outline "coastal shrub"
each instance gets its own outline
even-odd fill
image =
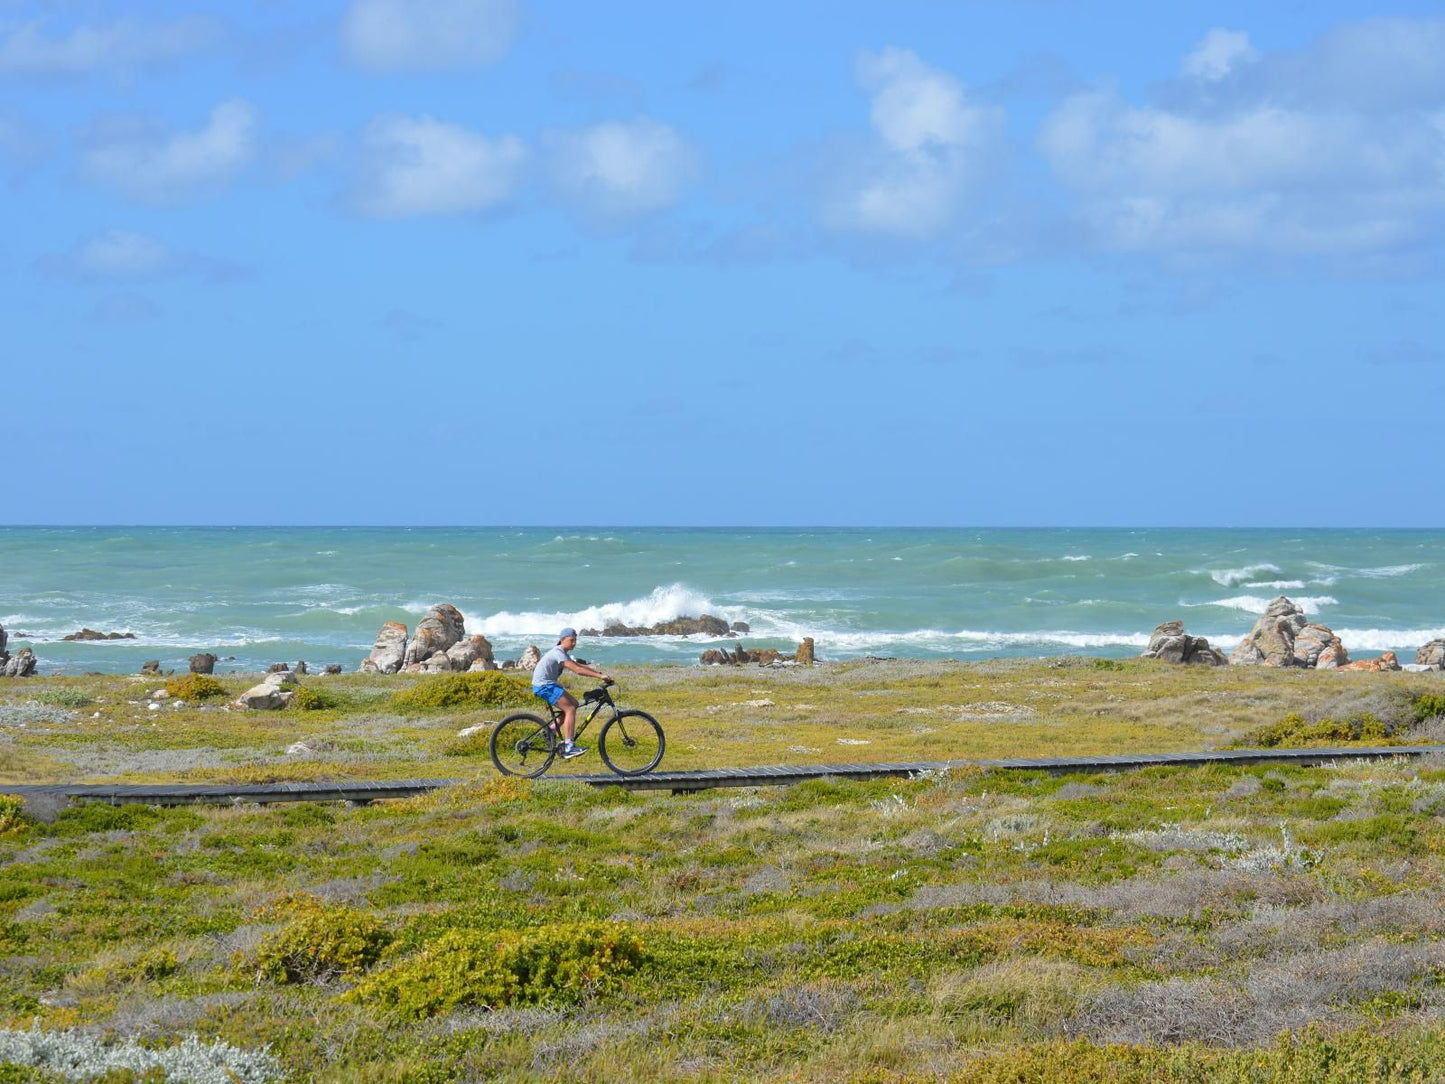
[[[223,685],[215,678],[205,674],[189,673],[184,675],[167,679],[165,689],[172,697],[189,701],[197,701],[226,696],[227,692]]]
[[[114,960],[100,965],[80,974],[75,980],[76,984],[107,986],[117,983],[140,981],[157,981],[173,975],[180,968],[176,953],[169,948],[157,947],[148,950],[133,958]]]
[[[492,934],[480,930],[460,929],[446,933],[415,955],[366,978],[343,998],[374,1004],[409,1018],[424,1018],[462,1006],[495,1007],[520,1004],[565,1002],[602,991],[644,961],[642,941],[629,929],[620,923],[579,923]]]
[[[30,826],[32,822],[27,814],[24,800],[16,795],[0,794],[0,836],[20,831]]]
[[[1311,722],[1297,713],[1290,713],[1280,720],[1244,735],[1235,745],[1242,747],[1291,748],[1357,742],[1388,745],[1398,743],[1396,733],[1399,728],[1378,719],[1373,713],[1364,712],[1344,719],[1326,718]]]
[[[43,690],[38,693],[35,699],[42,704],[58,707],[76,709],[88,706],[93,702],[93,698],[79,689],[61,688]]]
[[[343,706],[342,699],[330,690],[317,688],[310,686],[299,686],[294,692],[287,705],[289,709],[308,711],[334,709]]]
[[[297,897],[280,906],[279,910],[291,912],[294,916],[282,929],[266,937],[258,947],[252,965],[256,979],[283,983],[328,982],[344,976],[358,975],[375,962],[392,940],[392,936],[375,916],[348,907],[329,906],[314,897]]]
[[[521,680],[507,676],[498,671],[482,671],[439,675],[420,679],[412,686],[393,695],[390,702],[397,708],[418,710],[453,708],[502,708],[528,706],[535,701],[528,684]]]
[[[1439,694],[1427,693],[1420,695],[1414,699],[1412,704],[1413,722],[1419,724],[1440,716],[1445,716],[1445,695]]]
[[[195,1084],[266,1084],[286,1078],[285,1069],[267,1050],[243,1050],[220,1040],[205,1043],[195,1034],[186,1035],[175,1045],[154,1047],[134,1038],[111,1042],[78,1029],[45,1031],[37,1024],[28,1030],[0,1029],[0,1081],[62,1081],[97,1080],[119,1084],[125,1082],[186,1081]],[[9,1075],[9,1067],[23,1067],[20,1075]]]

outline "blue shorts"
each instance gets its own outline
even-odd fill
[[[543,699],[550,705],[554,706],[565,691],[561,685],[556,683],[549,683],[538,686],[533,686],[534,695]]]

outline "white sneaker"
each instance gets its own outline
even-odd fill
[[[584,754],[588,751],[587,747],[577,744],[564,746],[561,756],[565,759],[571,759]]]

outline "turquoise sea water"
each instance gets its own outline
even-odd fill
[[[147,657],[180,668],[188,655],[204,649],[235,658],[218,669],[255,669],[279,660],[358,666],[382,621],[399,619],[410,627],[434,602],[453,602],[505,658],[529,644],[548,645],[563,624],[600,628],[617,619],[634,626],[705,612],[751,624],[747,645],[792,648],[804,634],[815,637],[820,658],[887,656],[977,658],[1085,653],[1119,657],[1139,653],[1158,622],[1181,617],[1190,631],[1228,649],[1246,632],[1271,598],[1284,593],[1338,633],[1355,657],[1393,649],[1408,663],[1419,644],[1445,634],[1445,531],[1022,529],[103,528],[0,528],[0,622],[16,641],[33,645],[45,671],[135,671]],[[707,639],[586,640],[579,654],[599,662],[695,662]],[[82,627],[137,634],[135,641],[63,644],[59,638]]]

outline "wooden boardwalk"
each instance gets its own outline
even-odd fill
[[[1280,764],[1316,766],[1338,761],[1387,759],[1445,753],[1445,745],[1343,748],[1226,750],[1192,753],[1105,755],[1101,756],[755,767],[655,773],[634,778],[609,774],[549,774],[546,779],[599,786],[619,786],[631,790],[665,790],[678,794],[723,787],[787,785],[819,778],[862,779],[921,776],[954,768],[1043,771],[1055,774],[1090,773],[1173,766]],[[179,805],[338,801],[365,803],[380,799],[405,798],[476,780],[448,779],[239,784],[0,784],[0,792],[48,802],[97,801],[113,804]]]

